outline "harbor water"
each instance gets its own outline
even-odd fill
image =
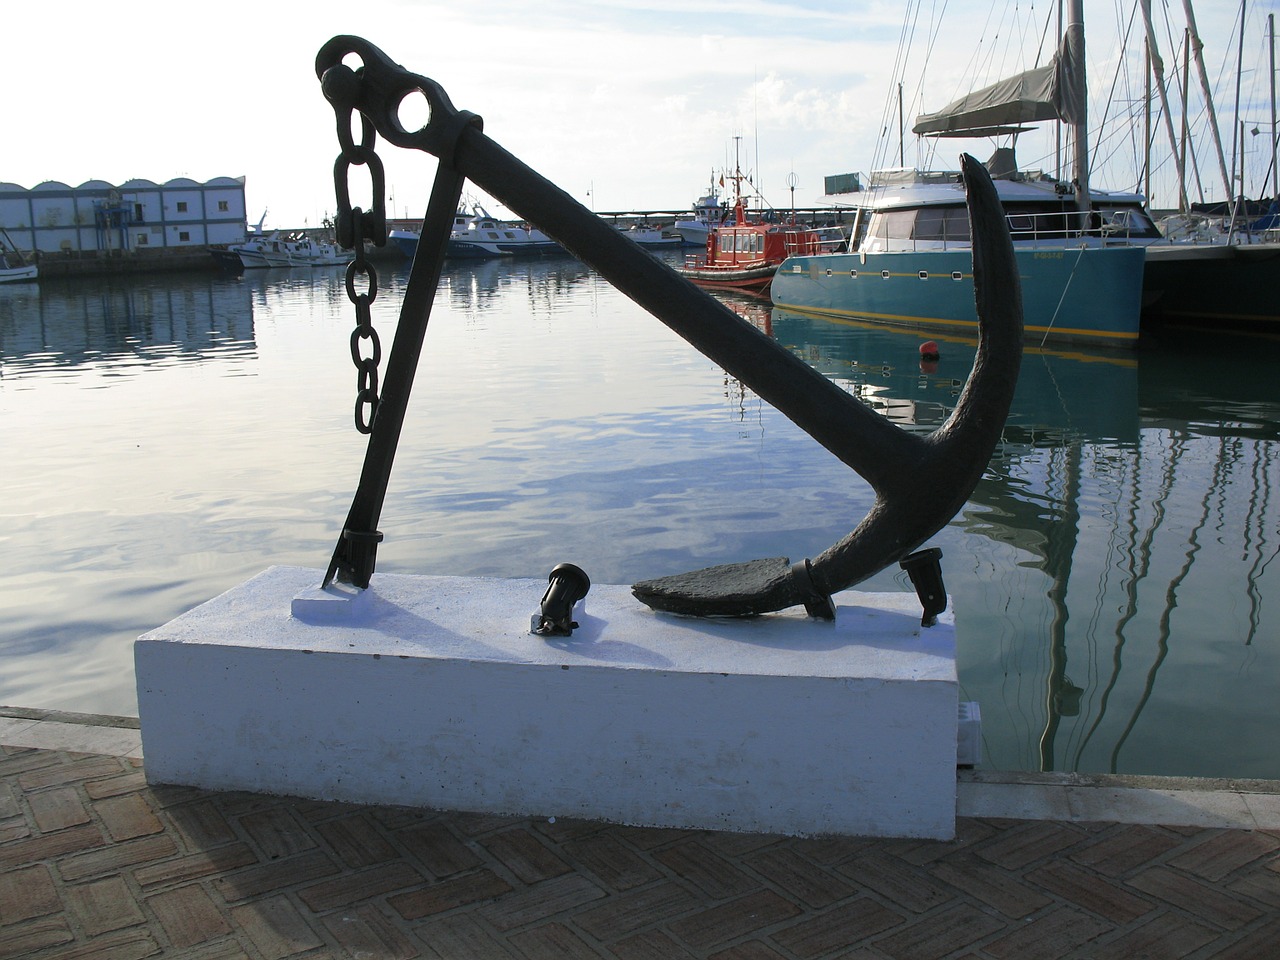
[[[956,619],[961,698],[981,704],[984,768],[1280,779],[1280,560],[1280,341],[1185,329],[1149,337],[1133,354],[1028,349],[1004,437],[970,502],[936,539]],[[340,268],[47,282],[0,288],[0,448],[3,452],[0,606],[0,705],[126,715],[136,713],[131,644],[141,634],[275,564],[326,567],[358,478],[366,440],[351,424],[357,381],[348,346],[354,319]],[[865,483],[786,419],[575,260],[558,258],[446,264],[380,528],[379,572],[540,578],[563,560],[581,565],[595,583],[620,583],[766,556],[812,557],[853,528],[873,502]],[[920,334],[784,314],[759,301],[732,300],[746,319],[906,430],[927,432],[945,419],[972,366],[973,343],[942,339],[939,364],[921,369]],[[373,313],[389,348],[408,265],[386,265]],[[896,566],[862,585],[862,589],[911,591]]]

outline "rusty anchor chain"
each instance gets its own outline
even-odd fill
[[[634,583],[634,596],[655,609],[694,615],[746,617],[801,604],[816,617],[834,617],[831,596],[904,559],[951,520],[971,495],[997,443],[1013,397],[1022,352],[1022,317],[1019,279],[1002,210],[985,168],[970,156],[961,159],[971,221],[979,343],[972,373],[948,420],[924,438],[901,430],[655,258],[487,137],[475,115],[455,109],[437,82],[405,70],[364,39],[338,35],[321,47],[315,66],[325,94],[339,113],[339,129],[353,109],[391,145],[433,153],[441,162],[385,374],[360,484],[325,583],[338,571],[358,586],[368,586],[374,543],[352,564],[343,543],[373,536],[398,435],[448,237],[438,218],[444,211],[451,218],[465,177],[550,236],[735,378],[742,381],[872,485],[875,505],[851,533],[810,561],[779,557],[725,565]],[[431,118],[417,130],[405,129],[397,113],[410,94],[426,99]],[[353,57],[361,62],[357,69],[343,62]]]

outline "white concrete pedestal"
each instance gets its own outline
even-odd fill
[[[350,801],[532,816],[568,816],[639,825],[763,832],[949,838],[954,836],[958,697],[952,621],[921,629],[919,603],[913,593],[840,593],[835,622],[811,621],[801,609],[751,620],[704,620],[656,614],[633,599],[627,586],[594,585],[575,616],[581,626],[568,638],[537,638],[527,632],[546,581],[375,575],[368,592],[344,599],[318,593],[321,570],[275,567],[138,639],[135,654],[145,767],[149,781]]]

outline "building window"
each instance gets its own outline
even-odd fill
[[[139,233],[137,236],[137,245],[142,246],[147,245],[149,241],[149,236],[145,233]]]
[[[229,212],[229,205],[228,201],[224,200],[220,200],[217,204],[217,208],[219,212]]]
[[[179,231],[178,237],[180,242],[190,242],[190,236],[189,232],[185,231]]]
[[[183,201],[178,201],[176,205],[178,213],[183,213],[187,212],[188,208],[187,202]]]

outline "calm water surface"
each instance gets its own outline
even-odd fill
[[[936,539],[956,613],[962,697],[981,703],[987,768],[1280,778],[1280,613],[1280,385],[1280,342],[1194,332],[1154,339],[1135,356],[1029,351],[1004,439],[969,504]],[[339,270],[60,284],[0,289],[0,449],[4,450],[0,600],[0,704],[116,714],[136,714],[131,645],[135,637],[276,563],[324,568],[357,481],[365,441],[350,424],[356,382],[347,347],[353,320]],[[558,561],[578,562],[597,583],[622,583],[711,564],[777,555],[812,556],[852,529],[873,499],[861,481],[788,421],[577,262],[561,260],[447,266],[382,520],[379,571],[540,578]],[[946,341],[937,371],[920,371],[919,335],[811,320],[738,304],[777,340],[907,429],[927,430],[944,420],[972,364],[972,344]],[[374,316],[388,344],[407,271],[386,268]],[[896,567],[862,588],[910,591]]]

